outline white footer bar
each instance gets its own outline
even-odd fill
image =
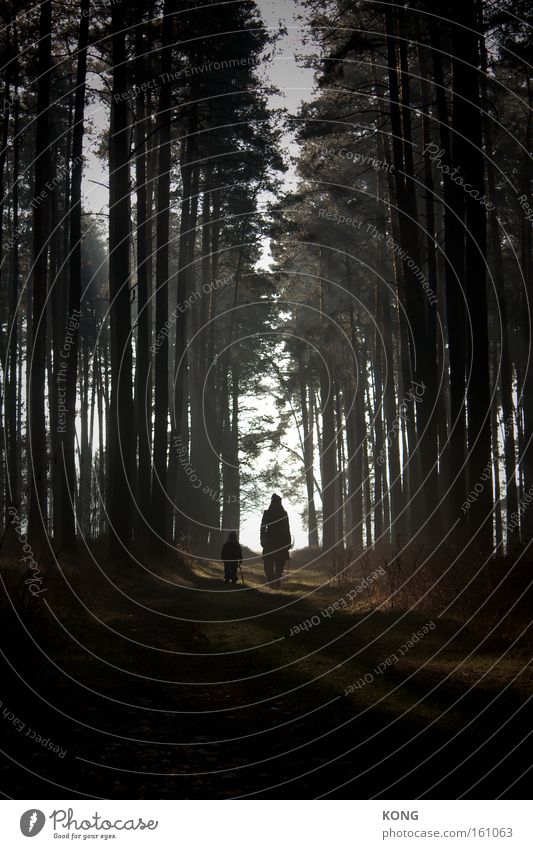
[[[87,846],[146,847],[200,849],[349,849],[371,849],[375,847],[412,847],[416,849],[469,846],[514,849],[532,849],[531,803],[526,801],[292,801],[109,800],[101,801],[9,801],[0,802],[0,825],[1,845],[7,848],[22,846],[42,847],[78,844]]]

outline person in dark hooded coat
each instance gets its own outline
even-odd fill
[[[260,531],[260,539],[263,550],[264,571],[268,581],[272,583],[272,588],[278,588],[280,584],[280,579],[283,572],[285,562],[289,559],[289,550],[292,546],[291,534],[288,516],[282,504],[282,500],[279,495],[273,494],[269,508],[263,512]]]

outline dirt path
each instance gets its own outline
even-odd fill
[[[12,778],[4,780],[3,791],[16,798],[114,797],[149,798],[316,797],[320,795],[395,798],[518,795],[528,782],[529,746],[519,745],[531,726],[532,678],[525,649],[495,643],[478,646],[480,639],[440,620],[401,655],[413,633],[428,625],[427,618],[338,609],[328,618],[320,612],[344,593],[342,589],[312,595],[297,577],[279,593],[260,586],[259,570],[247,568],[248,587],[230,588],[218,579],[219,570],[207,564],[189,573],[168,568],[157,576],[133,566],[100,568],[89,562],[56,579],[46,601],[27,622],[27,635],[11,613],[4,617],[3,707],[26,725],[19,730],[14,720],[3,719],[6,761]],[[27,732],[28,727],[60,749],[58,754]]]

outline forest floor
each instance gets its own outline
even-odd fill
[[[2,651],[4,655],[1,692],[4,768],[0,789],[9,797],[23,799],[94,798],[372,798],[485,798],[530,796],[533,675],[530,644],[483,637],[453,621],[410,613],[382,612],[360,602],[326,615],[321,611],[346,595],[354,584],[319,588],[320,574],[309,570],[292,573],[279,591],[264,586],[259,562],[246,565],[246,585],[228,586],[221,579],[221,567],[210,562],[160,567],[156,573],[138,565],[86,559],[63,567],[62,574],[47,575],[48,589],[30,607],[2,602]],[[417,629],[424,634],[409,647],[408,641]],[[10,581],[8,562],[1,572]]]

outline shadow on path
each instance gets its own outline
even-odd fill
[[[208,573],[218,567],[203,564],[193,571],[162,566],[157,577],[133,565],[106,564],[105,574],[91,563],[64,570],[41,607],[21,624],[8,608],[4,617],[3,705],[26,725],[23,730],[5,719],[6,750],[10,775],[8,794],[16,798],[58,798],[75,795],[115,798],[226,798],[250,795],[287,798],[316,796],[414,798],[425,794],[435,798],[469,795],[483,799],[503,794],[514,781],[510,796],[523,792],[531,759],[528,747],[519,745],[530,724],[528,689],[506,688],[507,680],[481,679],[477,685],[456,675],[447,681],[448,672],[462,662],[474,646],[454,638],[454,628],[443,622],[403,659],[378,675],[375,671],[425,620],[412,614],[400,620],[384,613],[338,614],[292,637],[290,628],[320,612],[313,595],[302,600],[293,586],[276,592],[260,586],[230,586]],[[347,687],[366,676],[374,679],[345,696]],[[36,735],[61,749],[58,753],[36,741]]]

